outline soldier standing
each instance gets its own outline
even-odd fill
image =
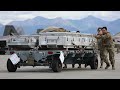
[[[104,63],[103,56],[103,51],[101,47],[102,47],[101,42],[102,44],[102,39],[100,38],[96,38],[103,34],[102,32],[102,28],[100,26],[97,31],[98,32],[97,36],[94,37],[97,39],[97,43],[98,49],[100,53],[100,64],[101,62],[100,68],[103,68],[103,61]]]
[[[103,27],[102,30],[103,34],[102,34],[98,37],[102,39],[102,47],[101,47],[103,51],[103,56],[104,62],[108,65],[106,65],[105,69],[108,69],[110,66],[110,64],[109,64],[107,55],[109,54],[109,59],[111,63],[112,67],[112,70],[115,70],[115,65],[114,52],[114,45],[113,40],[111,34],[107,31],[107,27]]]
[[[107,54],[108,52],[109,54],[109,59],[111,63],[113,71],[114,69],[115,71],[115,62],[114,55],[115,57],[114,52],[114,46],[113,39],[110,33],[108,32],[107,31],[107,27],[103,27],[102,30],[103,34],[102,37],[103,43],[102,43],[104,48],[105,48],[103,52],[104,56],[104,59],[108,61]],[[111,65],[109,65],[107,66],[106,67],[105,69],[106,69]]]

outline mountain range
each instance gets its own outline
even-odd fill
[[[106,21],[99,18],[97,18],[93,16],[89,15],[88,17],[82,19],[76,20],[68,19],[64,19],[60,17],[55,18],[51,19],[45,18],[40,16],[34,17],[36,18],[29,19],[22,21],[13,21],[8,23],[7,25],[14,25],[16,27],[22,27],[22,30],[24,31],[21,31],[25,33],[23,34],[32,34],[36,33],[37,29],[42,29],[53,26],[58,27],[65,28],[66,30],[73,31],[79,31],[83,33],[96,33],[96,31],[98,27],[102,27],[104,26],[108,27],[109,32],[113,33],[111,34],[115,34],[119,32],[120,32],[120,19],[119,19],[112,21]],[[0,35],[2,35],[4,31],[4,25],[0,24]]]

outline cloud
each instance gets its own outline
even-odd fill
[[[120,18],[120,11],[96,11],[98,12],[94,12],[93,15],[104,20],[111,21],[115,20]]]
[[[6,24],[12,21],[24,20],[33,18],[37,16],[42,16],[46,18],[52,18],[61,17],[65,19],[81,19],[87,17],[88,15],[92,15],[96,17],[100,18],[104,20],[110,21],[115,20],[119,18],[120,18],[120,11],[0,11],[0,23],[5,24]]]

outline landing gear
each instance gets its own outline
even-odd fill
[[[56,72],[61,72],[62,70],[62,64],[59,58],[59,54],[55,54],[54,56],[53,54],[52,61],[52,66],[51,66],[53,71]]]
[[[93,56],[91,60],[90,65],[91,69],[97,69],[98,67],[98,60],[96,56]]]

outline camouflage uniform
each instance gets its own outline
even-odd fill
[[[97,38],[97,37],[101,37],[99,35],[99,33],[96,37],[97,41],[98,48],[100,52],[100,61],[101,65],[100,68],[104,67],[103,66],[103,61],[104,63],[103,56],[103,48],[101,48],[102,46],[102,39],[101,38]]]
[[[103,35],[102,36],[103,43],[102,43],[104,48],[106,48],[102,50],[104,50],[103,53],[105,55],[104,58],[107,62],[108,61],[107,54],[108,52],[109,54],[109,59],[111,63],[112,67],[112,69],[115,69],[115,65],[114,67],[115,63],[114,55],[115,57],[114,53],[115,51],[114,50],[114,46],[116,45],[114,45],[112,37],[109,32],[107,34]]]
[[[107,69],[110,65],[108,61],[107,55],[109,52],[109,59],[111,63],[112,67],[112,69],[116,69],[115,68],[114,64],[115,66],[114,52],[114,45],[112,37],[110,33],[108,31],[107,33],[99,36],[99,39],[100,37],[102,41],[102,45],[101,49],[102,47],[103,57],[104,61],[107,65],[105,69]]]

